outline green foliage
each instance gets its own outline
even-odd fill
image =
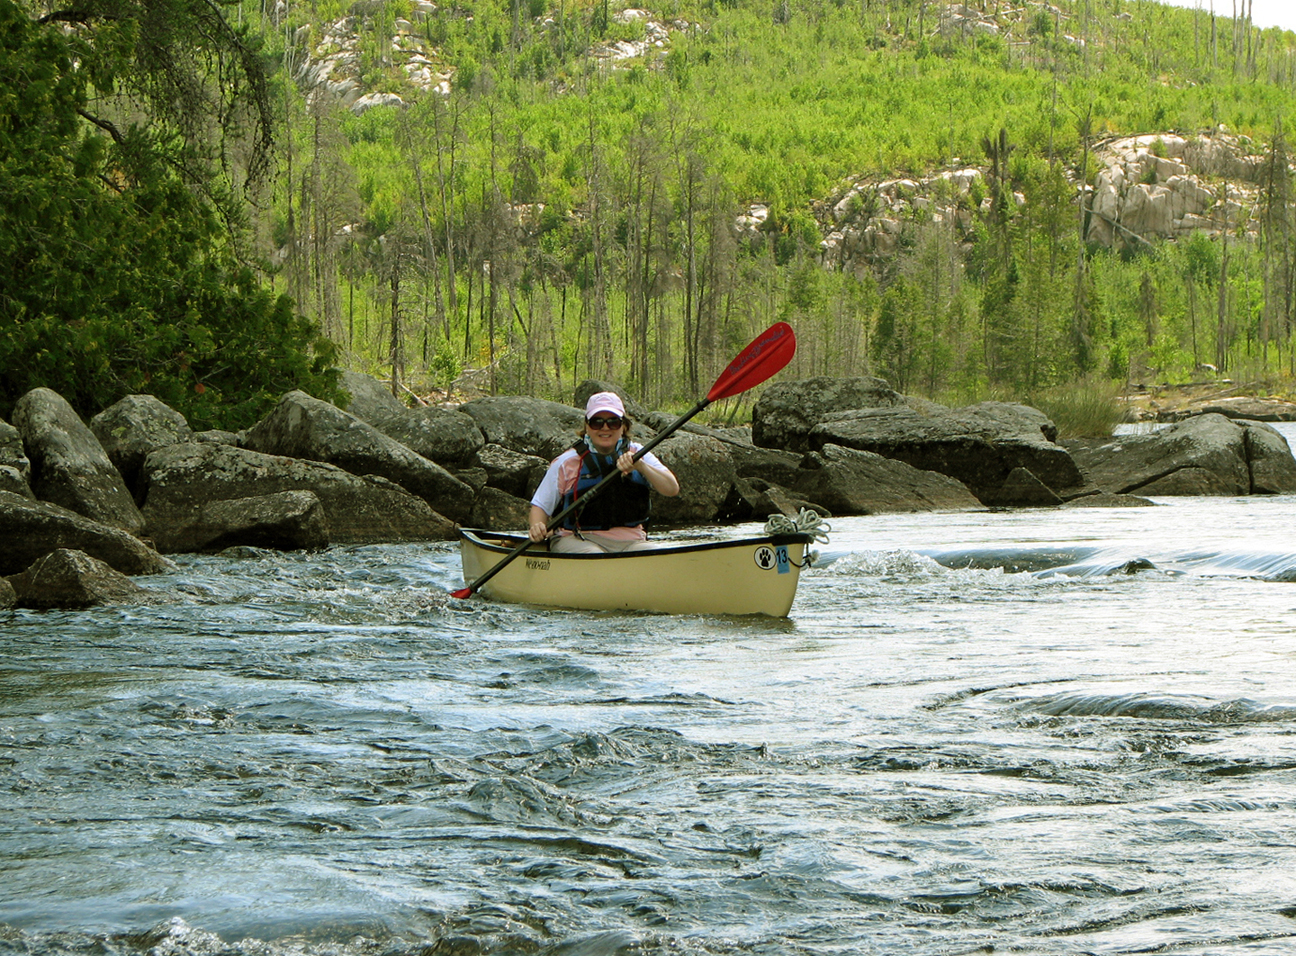
[[[167,160],[167,145],[148,130],[133,127],[109,142],[77,119],[86,106],[85,73],[70,67],[80,48],[56,28],[36,24],[10,0],[0,0],[0,190],[7,200],[0,208],[0,414],[31,387],[46,386],[60,392],[85,416],[131,393],[153,393],[186,415],[196,427],[249,425],[286,389],[300,387],[335,396],[334,347],[288,301],[257,287],[250,271],[236,264],[218,211],[184,183]]]
[[[462,372],[462,365],[450,344],[443,340],[438,346],[429,366],[429,371],[433,376],[433,383],[444,389],[448,389],[454,381]]]

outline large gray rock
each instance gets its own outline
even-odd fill
[[[1142,485],[1138,490],[1140,495],[1157,496],[1230,496],[1242,494],[1230,480],[1207,468],[1189,466],[1176,469],[1172,472]]]
[[[0,466],[11,467],[25,483],[30,479],[30,462],[26,455],[21,435],[16,427],[0,419]]]
[[[653,448],[653,453],[675,474],[680,486],[680,495],[667,497],[652,492],[652,524],[663,527],[674,527],[715,521],[731,493],[735,478],[734,463],[724,444],[716,439],[685,432],[677,432]]]
[[[545,474],[549,463],[546,459],[516,452],[499,445],[486,444],[477,452],[476,459],[478,466],[486,472],[488,486],[505,492],[514,497],[529,499]]]
[[[1126,193],[1121,214],[1121,225],[1131,232],[1144,238],[1161,237],[1172,237],[1174,233],[1174,220],[1173,197],[1172,191],[1163,186],[1136,182]]]
[[[143,528],[143,519],[123,479],[94,435],[62,397],[48,388],[36,388],[19,399],[13,414],[14,424],[21,434],[32,468],[31,487],[39,499],[60,505],[91,519],[136,534]]]
[[[220,444],[187,442],[156,450],[147,457],[144,467],[147,495],[144,511],[148,531],[164,554],[201,550],[207,540],[192,529],[203,529],[204,507],[212,502],[261,497],[287,491],[313,491],[323,506],[332,544],[358,544],[426,540],[449,540],[456,536],[454,524],[423,501],[387,479],[375,476],[356,476],[336,466],[320,462],[275,456]]]
[[[573,445],[579,436],[584,422],[583,411],[554,402],[517,396],[491,396],[464,403],[458,410],[473,418],[482,432],[486,443],[497,444],[516,452],[539,457],[549,461]]]
[[[832,517],[831,512],[825,505],[799,497],[779,485],[759,478],[737,476],[734,485],[718,516],[718,520],[725,522],[767,521],[771,516],[778,514],[794,518],[804,509],[808,508],[816,511],[822,517]]]
[[[34,500],[35,496],[22,473],[14,466],[0,463],[0,491],[5,491],[20,495]]]
[[[981,502],[960,482],[937,472],[917,469],[903,462],[866,451],[860,451],[829,444],[814,452],[808,453],[803,461],[802,474],[791,490],[800,497],[823,506],[834,515],[856,515],[929,511],[962,511],[982,508]]]
[[[208,442],[240,447],[242,443],[242,434],[221,429],[209,429],[195,433],[194,440],[201,442]]]
[[[1217,414],[1198,415],[1149,434],[1121,436],[1099,444],[1078,441],[1067,443],[1078,463],[1093,483],[1106,492],[1148,495],[1244,495],[1254,493],[1288,493],[1296,490],[1296,464],[1283,438],[1269,426],[1259,423],[1234,421]]]
[[[16,593],[13,587],[6,578],[0,577],[0,610],[11,609],[17,604],[17,598]]]
[[[466,521],[471,513],[474,491],[442,467],[411,450],[355,416],[300,391],[292,391],[283,396],[268,416],[248,431],[243,441],[244,447],[253,451],[333,464],[355,475],[376,475],[394,482],[426,501],[439,512],[456,521]]]
[[[487,486],[479,495],[473,509],[472,526],[479,529],[505,531],[503,530],[524,531],[528,527],[530,505],[529,500],[517,497],[497,488]]]
[[[314,492],[298,490],[280,492],[252,497],[209,502],[199,507],[194,523],[182,530],[190,538],[192,551],[217,551],[236,546],[248,546],[282,551],[323,549],[329,545],[329,528],[322,503]]]
[[[377,426],[387,418],[401,415],[408,410],[393,394],[389,383],[385,383],[368,374],[343,370],[340,381],[341,387],[350,394],[351,398],[345,410],[371,425]]]
[[[1296,460],[1285,437],[1275,429],[1265,424],[1252,421],[1241,421],[1244,431],[1245,452],[1250,472],[1252,494],[1287,494],[1296,492]]]
[[[983,502],[1003,505],[1040,503],[1035,496],[1020,502],[1012,497],[1015,489],[1029,487],[1020,477],[1008,482],[1015,469],[1024,469],[1059,496],[1068,497],[1067,490],[1083,487],[1083,477],[1066,449],[1048,438],[1057,432],[1044,414],[1026,406],[989,402],[954,410],[934,406],[925,413],[909,407],[869,409],[840,413],[813,427],[809,440],[815,449],[831,444],[872,452],[907,463],[920,470],[938,472],[960,481]]]
[[[194,440],[194,433],[182,415],[152,395],[131,395],[125,397],[92,418],[89,427],[126,483],[137,503],[142,501],[140,473],[146,455],[154,449],[178,442]]]
[[[16,606],[34,609],[77,609],[105,605],[134,605],[159,603],[166,598],[158,592],[142,588],[106,563],[79,550],[58,549],[40,558],[23,572],[7,579],[14,589]]]
[[[471,466],[475,456],[485,443],[481,430],[472,417],[456,410],[433,407],[421,407],[385,417],[372,424],[389,437],[409,448],[416,453],[447,468],[458,468]]]
[[[786,487],[794,483],[799,474],[802,455],[770,448],[763,448],[753,445],[730,441],[725,443],[725,448],[734,462],[735,472],[738,477],[761,479]]]
[[[97,522],[57,505],[38,501],[0,490],[0,539],[4,544],[0,549],[0,576],[17,573],[52,551],[63,548],[83,551],[106,562],[120,572],[130,575],[159,573],[173,569],[173,564],[136,537],[121,529]]]
[[[1062,499],[1037,478],[1032,472],[1022,467],[1018,467],[1013,470],[1000,488],[986,504],[1020,507],[1042,507],[1062,505]]]
[[[829,416],[853,409],[901,407],[907,404],[904,396],[890,388],[884,380],[870,377],[842,378],[818,377],[810,379],[775,384],[764,391],[753,410],[752,439],[755,445],[800,453],[810,450],[809,435],[814,426]]]

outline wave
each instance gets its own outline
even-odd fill
[[[1296,704],[1261,703],[1247,698],[1219,700],[1193,696],[1166,694],[1072,694],[1047,695],[1018,703],[1019,708],[1051,716],[1086,716],[1184,720],[1216,724],[1273,723],[1296,720]]]
[[[941,569],[964,571],[998,571],[1010,574],[1025,574],[1044,579],[1056,577],[1090,578],[1153,573],[1171,577],[1181,576],[1246,578],[1296,584],[1296,553],[1225,550],[1189,550],[1160,553],[1139,553],[1124,547],[1054,545],[1037,547],[989,547],[829,553],[821,557],[816,567],[833,566],[835,572],[864,576],[909,576],[938,574]]]

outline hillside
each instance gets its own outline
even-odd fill
[[[793,319],[803,337],[800,374],[883,374],[899,386],[936,394],[1021,393],[1092,375],[1114,379],[1190,373],[1197,364],[1290,368],[1289,309],[1256,300],[1256,287],[1290,286],[1290,276],[1270,275],[1260,251],[1277,237],[1266,164],[1292,96],[1292,35],[1149,3],[950,5],[894,2],[845,7],[827,4],[671,6],[667,9],[531,9],[369,3],[291,30],[300,95],[314,105],[309,130],[332,126],[336,156],[314,147],[298,168],[300,205],[309,208],[320,165],[331,161],[355,178],[347,214],[320,223],[330,241],[277,232],[287,285],[373,371],[390,364],[393,300],[409,377],[446,385],[462,367],[490,367],[479,383],[561,397],[574,376],[616,378],[658,400],[679,399],[704,382],[731,345],[768,320]],[[391,297],[391,276],[379,264],[357,274],[339,265],[347,246],[401,235],[410,248],[403,264],[422,287]],[[338,282],[306,283],[321,250]],[[1083,214],[1077,204],[1082,179],[1090,190]]]
[[[375,0],[274,5],[241,0],[226,13],[279,68],[270,96],[278,122],[274,170],[244,208],[261,278],[319,324],[350,366],[387,376],[423,395],[470,387],[566,399],[581,378],[617,380],[656,406],[691,403],[740,346],[774,320],[792,321],[802,344],[790,375],[881,375],[899,389],[947,400],[1036,397],[1052,391],[1194,378],[1199,365],[1282,388],[1296,366],[1291,337],[1296,320],[1296,222],[1285,128],[1296,90],[1296,35],[1145,0],[948,4],[926,0],[779,0],[673,0],[648,9],[598,2]]]

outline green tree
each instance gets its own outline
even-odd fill
[[[324,397],[337,396],[333,346],[285,299],[260,288],[251,272],[233,254],[228,221],[219,206],[189,184],[170,147],[143,125],[120,126],[89,114],[86,85],[96,73],[83,36],[62,30],[71,13],[38,23],[11,0],[0,0],[0,195],[7,197],[0,207],[0,414],[7,414],[14,401],[32,387],[47,386],[60,392],[85,416],[130,393],[152,393],[185,414],[196,427],[250,425],[285,389],[304,388]]]
[[[193,190],[203,193],[231,227],[242,223],[243,191],[259,187],[272,169],[275,127],[270,74],[259,37],[249,27],[235,27],[224,17],[223,4],[202,0],[27,0],[26,6],[39,25],[59,30],[95,98],[78,104],[78,113],[121,146],[128,136],[147,145],[147,150],[123,151],[117,158],[123,175],[134,175],[133,158],[148,164],[159,157]]]

